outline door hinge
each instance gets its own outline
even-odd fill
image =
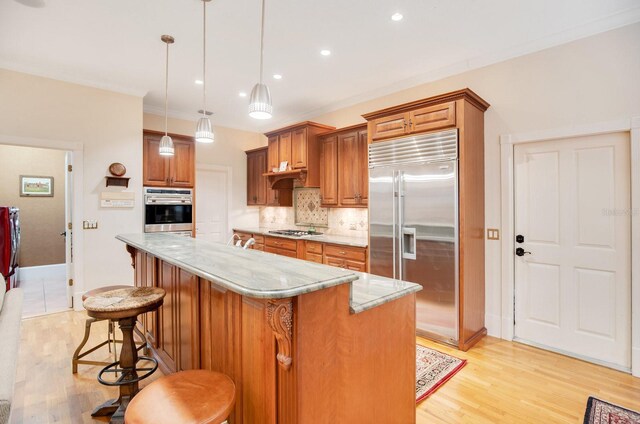
[[[74,282],[74,281],[73,279],[69,279],[68,282],[68,286],[73,286]]]
[[[72,230],[72,224],[70,221],[68,224],[68,229],[71,230]]]
[[[71,164],[70,163],[67,167],[68,172],[72,172],[72,168],[73,169]]]
[[[72,295],[71,300],[71,309],[75,308],[74,307],[74,299]]]

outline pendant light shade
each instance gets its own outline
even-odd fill
[[[166,135],[161,138],[161,139],[159,147],[159,154],[165,156],[173,156],[174,154],[174,145],[172,140],[170,136]]]
[[[273,110],[269,88],[265,84],[259,83],[254,86],[254,87],[251,93],[249,108],[249,116],[256,119],[268,119],[272,117]]]
[[[203,102],[202,115],[197,124],[195,135],[196,142],[205,143],[214,143],[214,136],[210,120],[207,115],[206,100],[206,4],[212,0],[202,0],[203,4],[203,74],[202,78],[203,84]]]
[[[260,77],[259,82],[253,87],[250,98],[249,111],[249,116],[256,119],[270,119],[272,116],[273,110],[269,88],[263,83],[263,67],[264,33],[265,7],[265,0],[262,0],[261,19],[260,62]]]
[[[198,121],[195,134],[195,138],[197,142],[206,143],[214,143],[214,135],[212,129],[211,122],[207,116],[202,116]]]
[[[174,38],[169,35],[162,35],[161,39],[166,45],[166,53],[165,76],[165,135],[161,139],[159,147],[159,154],[163,156],[174,156],[174,145],[172,140],[167,131],[168,125],[168,80],[169,58],[169,45],[174,43]]]

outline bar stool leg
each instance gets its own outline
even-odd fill
[[[85,331],[83,339],[75,351],[72,358],[72,373],[76,375],[78,368],[78,362],[82,348],[85,346],[89,338],[91,325],[98,320],[94,318],[88,318],[85,323]]]
[[[133,334],[136,321],[136,317],[129,318],[123,318],[119,320],[119,325],[123,335],[122,348],[120,355],[120,364],[122,371],[122,380],[125,384],[119,386],[119,395],[118,399],[112,399],[97,407],[91,414],[94,417],[112,415],[109,423],[123,423],[125,410],[129,402],[139,390],[137,381],[127,384],[125,382],[137,379],[136,365],[138,360],[138,356]]]

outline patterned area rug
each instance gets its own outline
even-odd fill
[[[640,413],[612,404],[593,397],[589,397],[583,424],[640,424]]]
[[[466,361],[417,344],[416,362],[416,402],[422,401],[435,391],[447,381],[465,365]]]

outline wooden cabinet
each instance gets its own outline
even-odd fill
[[[397,137],[448,128],[456,127],[456,101],[443,101],[439,96],[423,103],[417,102],[388,109],[370,114],[363,115],[368,121],[369,138],[371,142],[375,142]]]
[[[192,138],[171,134],[174,145],[174,156],[160,156],[159,149],[160,140],[163,134],[155,131],[144,131],[143,136],[143,186],[172,187],[193,188],[195,180],[195,146]]]
[[[338,205],[338,139],[336,135],[323,137],[322,141],[321,150],[320,188],[321,204],[326,207],[332,207]]]
[[[343,268],[356,271],[366,272],[366,256],[367,258],[366,248],[331,244],[325,244],[324,249],[324,264]]]
[[[247,206],[292,206],[293,203],[292,190],[274,190],[269,187],[267,179],[264,175],[267,171],[267,167],[269,159],[269,152],[268,147],[260,148],[246,151],[247,157]]]
[[[268,164],[267,169],[270,174],[273,168],[279,168],[281,162],[287,161],[289,168],[294,171],[285,178],[279,176],[277,180],[272,181],[271,187],[292,190],[294,179],[297,186],[308,187],[320,187],[320,145],[319,134],[333,129],[333,127],[307,121],[267,133],[268,143]]]
[[[275,237],[271,237],[267,236],[265,239],[265,246],[264,251],[269,253],[273,253],[294,258],[298,258],[297,245],[298,241],[290,239]]]
[[[262,148],[260,149],[256,149],[246,152],[247,156],[247,205],[266,205],[267,201],[267,187],[265,177],[262,175],[266,172],[267,156],[267,148]]]
[[[199,329],[197,296],[198,292],[198,278],[194,275],[163,261],[159,261],[156,283],[158,287],[163,288],[166,292],[163,305],[158,309],[157,328],[157,345],[155,350],[164,372],[172,372],[199,368],[199,344],[198,333]]]
[[[368,149],[366,124],[364,124],[333,131],[322,136],[321,167],[321,202],[324,207],[367,207],[368,203]]]
[[[292,131],[291,148],[291,167],[295,169],[306,168],[307,166],[307,127],[302,127],[304,128],[299,128]]]
[[[457,176],[458,198],[457,211],[459,261],[455,270],[445,270],[450,274],[458,273],[458,290],[456,302],[458,306],[458,347],[466,351],[486,334],[484,321],[485,313],[485,252],[484,157],[484,113],[490,105],[470,89],[460,90],[369,113],[363,116],[368,122],[369,142],[373,143],[394,137],[431,131],[436,132],[448,128],[457,129],[458,139],[458,172]],[[428,333],[422,332],[419,325],[418,334],[429,337]],[[425,296],[426,290],[417,296]],[[400,129],[404,126],[404,134]],[[430,275],[437,280],[437,276]]]

